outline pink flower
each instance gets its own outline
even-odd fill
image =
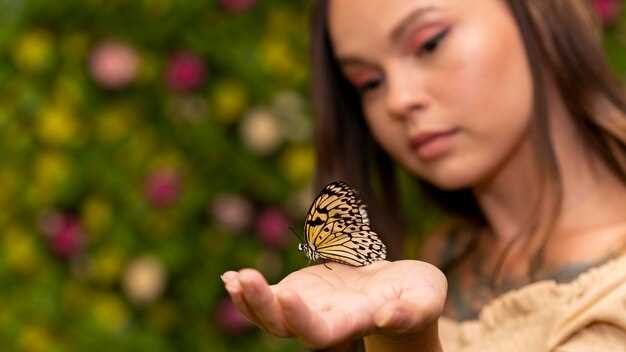
[[[242,230],[249,226],[253,213],[253,208],[249,201],[242,197],[237,195],[224,194],[224,195],[219,196],[214,200],[210,209],[218,224],[229,230],[237,232]]]
[[[220,3],[223,8],[230,12],[236,13],[240,13],[244,12],[248,10],[256,5],[256,0],[220,0]]]
[[[106,88],[115,89],[123,88],[135,79],[139,61],[136,51],[131,47],[119,42],[111,41],[99,45],[92,53],[89,64],[91,73],[95,80],[101,85]]]
[[[218,326],[231,335],[238,335],[247,330],[252,326],[252,323],[245,318],[236,308],[230,299],[223,299],[218,305],[215,314],[215,319]]]
[[[283,212],[279,210],[270,208],[265,210],[257,217],[256,228],[261,241],[269,247],[278,248],[282,248],[286,245],[288,241],[289,221]]]
[[[601,20],[604,25],[607,26],[614,24],[617,20],[622,10],[624,2],[623,0],[593,0],[592,4],[594,8]]]
[[[168,85],[171,89],[179,91],[187,91],[192,90],[200,86],[204,81],[206,70],[204,63],[197,55],[189,52],[182,52],[172,57],[168,65],[166,73],[166,77]]]
[[[45,215],[40,224],[41,229],[47,236],[49,245],[52,251],[61,258],[70,259],[76,257],[81,252],[85,238],[84,232],[78,220],[75,216],[55,213]]]
[[[144,193],[153,206],[158,207],[166,207],[175,203],[179,196],[181,191],[181,182],[180,177],[176,170],[169,168],[163,168],[155,171],[146,178],[144,189]]]

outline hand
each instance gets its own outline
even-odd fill
[[[251,269],[244,269],[238,272],[230,271],[223,274],[222,279],[235,305],[252,322],[273,335],[284,337],[291,336],[296,337],[312,348],[323,348],[365,335],[378,334],[398,336],[416,334],[426,327],[434,325],[442,312],[446,298],[447,284],[445,277],[437,268],[424,262],[409,260],[392,262],[382,261],[363,267],[352,267],[336,263],[327,263],[331,270],[322,265],[309,266],[290,274],[277,284],[270,286],[258,271]]]

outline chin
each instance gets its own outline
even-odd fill
[[[447,165],[450,167],[445,167],[443,166],[432,170],[417,172],[411,172],[416,176],[445,191],[455,191],[468,188],[472,188],[476,185],[479,184],[484,175],[480,168],[464,163],[455,163],[455,165]]]
[[[473,183],[470,181],[462,177],[451,177],[453,178],[447,177],[449,178],[433,179],[428,179],[427,181],[439,188],[445,191],[455,191],[467,188],[472,187]]]

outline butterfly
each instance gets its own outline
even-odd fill
[[[372,230],[366,206],[359,197],[358,192],[342,181],[336,181],[327,185],[314,200],[308,212],[304,226],[304,241],[298,245],[298,249],[311,261],[333,261],[354,266],[364,266],[386,258],[386,248],[376,232]]]

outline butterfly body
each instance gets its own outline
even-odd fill
[[[358,193],[344,182],[336,181],[326,186],[313,202],[307,215],[304,228],[304,243],[300,243],[298,247],[310,261],[333,261],[354,266],[363,266],[386,258],[386,248],[377,234],[371,228],[365,204],[360,199]]]
[[[313,248],[307,244],[301,242],[298,246],[298,250],[302,252],[309,260],[310,261],[315,261],[313,262],[320,260],[320,256],[318,252]]]

